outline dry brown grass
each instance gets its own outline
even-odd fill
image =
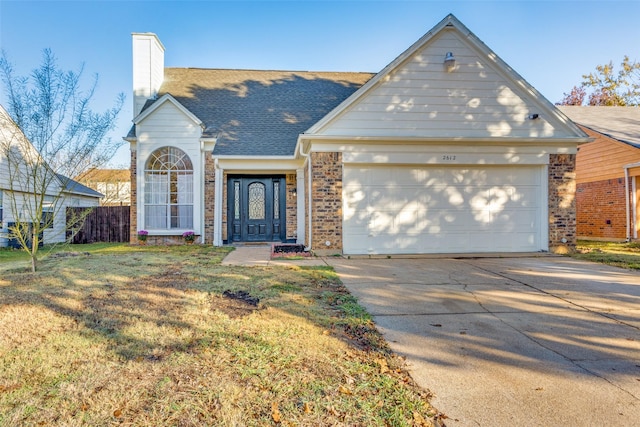
[[[402,361],[391,354],[367,315],[350,296],[330,269],[286,267],[245,268],[219,266],[225,250],[206,247],[148,247],[143,249],[118,246],[75,257],[53,257],[43,261],[40,273],[5,273],[0,280],[0,425],[74,425],[187,426],[218,425],[232,426],[295,425],[428,425],[437,414],[428,404],[428,395],[415,386],[402,366]],[[252,305],[243,295],[260,299],[258,305]],[[223,296],[225,290],[231,291],[232,298]]]

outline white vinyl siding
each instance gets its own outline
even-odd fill
[[[153,234],[171,234],[178,230],[192,230],[200,235],[203,201],[200,197],[202,189],[202,154],[200,145],[201,127],[171,102],[165,102],[137,125],[137,159],[138,211],[138,227],[153,230]],[[190,159],[192,169],[188,175],[176,175],[174,190],[171,190],[169,178],[159,175],[152,177],[145,173],[147,160],[151,157],[152,153],[163,147],[174,147],[180,150]]]
[[[343,197],[343,212],[344,254],[466,253],[481,252],[527,252],[545,250],[548,242],[543,237],[543,201],[547,195],[542,180],[544,166],[430,166],[359,166],[347,165],[344,170]]]
[[[455,32],[444,31],[382,80],[318,133],[325,135],[356,136],[435,137],[554,137],[571,136],[566,131],[566,127],[555,118],[541,114],[537,120],[529,120],[527,115],[541,112],[544,107],[520,86],[498,70],[495,64],[466,42]],[[450,72],[446,71],[443,63],[445,52],[453,52],[456,59],[456,69]]]

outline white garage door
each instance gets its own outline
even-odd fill
[[[543,166],[423,167],[362,167],[346,164],[343,173],[343,242],[345,254],[399,254],[499,252],[526,252],[547,249],[546,235],[542,240],[543,199]]]

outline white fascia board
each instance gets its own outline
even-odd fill
[[[493,153],[497,154],[512,153],[533,154],[554,152],[555,153],[577,152],[577,145],[568,146],[566,145],[549,144],[545,145],[536,144],[522,145],[476,145],[458,144],[454,145],[446,144],[414,145],[361,144],[353,145],[348,143],[340,144],[325,144],[319,143],[313,145],[313,152],[369,153],[387,154],[400,153]]]
[[[592,141],[593,139],[587,136],[583,137],[572,137],[546,138],[532,137],[528,138],[516,137],[452,137],[448,138],[438,137],[398,137],[376,136],[322,135],[316,135],[302,134],[299,138],[300,143],[306,142],[312,144],[313,149],[319,146],[319,143],[336,145],[345,144],[357,145],[364,144],[389,144],[394,146],[403,145],[427,145],[436,144],[459,145],[469,145],[478,144],[502,146],[515,144],[520,145],[540,146],[551,145],[567,145],[571,146]]]
[[[258,157],[253,158],[237,156],[229,156],[227,157],[217,157],[219,165],[225,172],[242,173],[254,173],[259,171],[261,173],[281,173],[284,171],[294,171],[302,166],[302,162],[292,157],[272,158],[267,159]]]
[[[217,137],[213,137],[209,138],[200,138],[201,147],[201,151],[207,153],[205,152],[209,152],[212,153],[215,148],[215,146],[217,143]]]
[[[169,94],[165,94],[151,105],[151,106],[134,118],[133,123],[137,125],[159,108],[164,104],[168,102],[172,103],[178,109],[197,125],[201,126],[203,125],[202,121],[185,107],[182,104]]]
[[[296,157],[292,155],[278,156],[251,155],[215,155],[213,156],[221,160],[243,160],[245,159],[255,161],[261,161],[282,160],[292,160]]]

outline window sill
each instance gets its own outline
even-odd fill
[[[190,229],[172,229],[170,230],[147,230],[148,232],[148,236],[182,236],[182,234],[188,231],[193,231],[195,235],[200,235],[200,232],[196,230]]]

